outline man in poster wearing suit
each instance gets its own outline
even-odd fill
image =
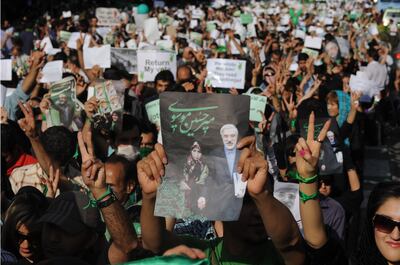
[[[209,212],[208,217],[218,220],[234,220],[238,218],[240,213],[242,202],[241,198],[244,194],[244,191],[241,197],[238,193],[238,189],[241,185],[243,192],[243,182],[240,181],[241,176],[236,171],[237,163],[240,157],[240,152],[236,147],[238,140],[238,130],[234,124],[225,124],[220,128],[220,133],[223,144],[224,145],[216,149],[211,152],[214,162],[211,178],[212,186],[209,187],[213,190],[209,194],[211,198],[209,198],[209,203],[207,207]],[[219,210],[220,214],[214,212]],[[236,182],[237,187],[235,190],[235,183]]]

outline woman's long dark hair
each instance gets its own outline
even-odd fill
[[[19,249],[19,241],[17,231],[22,224],[26,226],[29,232],[29,235],[33,238],[37,238],[38,241],[36,245],[40,246],[41,226],[37,224],[38,219],[43,215],[48,206],[47,200],[43,194],[40,191],[33,187],[22,187],[13,200],[10,206],[7,210],[3,227],[2,228],[2,236],[1,240],[2,244],[2,248],[11,252],[20,258]],[[39,249],[33,249],[34,257],[40,256]],[[29,242],[31,246],[33,242]]]
[[[372,220],[378,209],[381,206],[390,198],[400,198],[400,182],[389,182],[378,184],[374,189],[371,194],[368,201],[366,221],[363,231],[360,238],[359,247],[354,257],[355,264],[360,265],[387,265],[387,261],[380,252],[376,245],[374,234],[374,229],[373,225]]]

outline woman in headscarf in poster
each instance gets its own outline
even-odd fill
[[[194,213],[199,213],[204,210],[207,204],[205,194],[206,180],[209,174],[209,168],[205,163],[202,157],[201,147],[196,140],[192,145],[190,154],[187,158],[183,171],[183,178],[180,183],[180,189],[185,192],[185,207],[189,209]]]

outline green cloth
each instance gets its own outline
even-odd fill
[[[208,265],[210,264],[207,259],[200,260],[198,259],[194,260],[183,256],[172,255],[174,256],[159,256],[140,260],[136,261],[131,261],[120,265],[165,265],[169,264],[180,265]]]
[[[262,244],[253,245],[252,247],[255,251],[255,253],[260,254],[259,258],[253,256],[250,258],[236,257],[232,255],[224,248],[223,243],[224,242],[222,238],[219,238],[215,240],[200,240],[193,237],[187,236],[185,237],[180,237],[183,244],[193,248],[198,248],[205,252],[206,255],[211,264],[234,265],[246,265],[250,264],[269,265],[283,265],[284,263],[282,259],[279,254],[270,240],[267,240]]]

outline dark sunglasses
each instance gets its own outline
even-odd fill
[[[20,244],[26,240],[34,247],[38,245],[38,240],[35,236],[31,235],[26,235],[20,234],[18,231],[17,234],[18,244]]]
[[[373,219],[373,224],[376,229],[381,232],[388,234],[390,234],[394,229],[396,226],[400,231],[400,222],[395,221],[389,218],[382,215],[376,214]]]

